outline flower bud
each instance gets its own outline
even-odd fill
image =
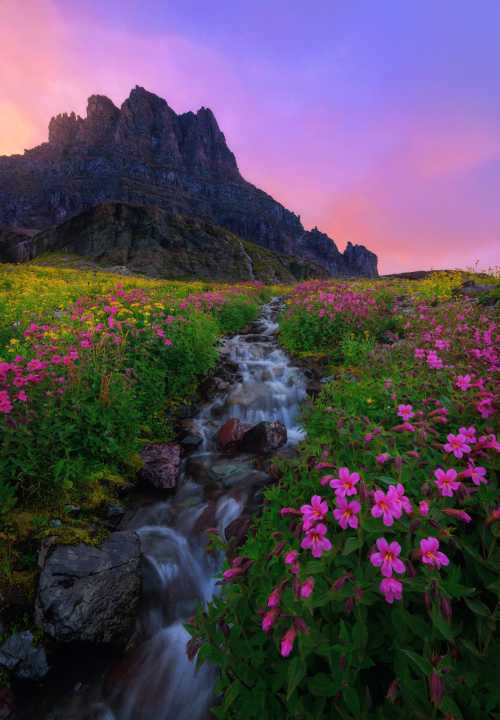
[[[398,694],[399,688],[399,684],[397,679],[393,680],[389,687],[386,695],[386,699],[388,699],[391,703],[395,702]]]
[[[440,705],[444,694],[444,685],[441,678],[439,674],[435,672],[433,672],[428,680],[429,684],[429,691],[431,703],[435,705],[436,707]]]
[[[452,606],[450,601],[446,597],[442,597],[440,602],[440,606],[441,612],[444,618],[450,623],[452,616]]]

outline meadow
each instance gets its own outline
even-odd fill
[[[268,718],[383,720],[394,718],[477,720],[497,717],[500,709],[500,645],[498,641],[500,505],[497,486],[500,445],[496,437],[498,398],[498,311],[492,305],[498,286],[478,302],[455,294],[464,276],[451,273],[433,275],[419,282],[307,282],[293,288],[280,322],[282,344],[298,357],[323,361],[328,382],[304,417],[307,438],[296,461],[282,464],[280,481],[267,490],[264,510],[243,547],[231,548],[222,593],[206,612],[200,611],[190,628],[200,649],[199,658],[219,665],[221,704],[213,710],[216,717],[245,719]]]
[[[99,516],[126,486],[132,484],[141,466],[139,452],[145,443],[166,441],[172,437],[172,421],[178,407],[191,401],[199,383],[216,364],[219,337],[243,327],[256,318],[260,305],[273,291],[258,283],[227,286],[195,282],[165,282],[94,272],[35,265],[1,265],[0,274],[0,587],[35,586],[38,543],[50,535],[64,542],[99,541]],[[74,507],[80,508],[77,516],[71,513]]]
[[[458,293],[465,276],[460,273],[436,273],[422,280],[310,281],[291,287],[267,287],[255,282],[224,286],[197,282],[166,282],[32,264],[0,268],[0,592],[21,588],[32,595],[36,584],[38,548],[51,535],[61,542],[100,542],[99,517],[123,489],[134,485],[143,444],[173,438],[172,422],[179,407],[193,399],[200,382],[218,362],[218,339],[251,323],[270,296],[282,294],[287,302],[279,320],[281,345],[303,363],[321,364],[324,376],[321,393],[303,408],[306,436],[295,460],[279,461],[279,480],[266,490],[264,507],[242,547],[229,546],[220,595],[189,624],[199,661],[218,665],[220,702],[213,710],[214,717],[241,720],[261,718],[372,720],[448,718],[480,720],[497,717],[500,707],[500,649],[498,641],[500,505],[497,486],[498,460],[498,281],[490,277],[491,291],[472,299]]]

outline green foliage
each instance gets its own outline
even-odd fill
[[[258,311],[259,307],[257,303],[243,297],[237,297],[230,303],[224,304],[216,313],[220,328],[221,334],[230,334],[242,329],[256,319],[258,315]]]

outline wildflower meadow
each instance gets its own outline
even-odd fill
[[[264,510],[243,546],[231,548],[221,594],[206,612],[200,611],[190,627],[198,640],[201,661],[214,662],[220,669],[221,704],[213,710],[218,718],[341,718],[346,720],[399,718],[473,720],[498,717],[500,709],[500,645],[498,641],[500,504],[498,493],[498,312],[495,307],[454,294],[457,284],[449,274],[437,275],[420,282],[307,282],[294,288],[280,320],[282,344],[299,357],[320,357],[329,373],[321,393],[303,415],[307,437],[296,460],[282,463],[279,482],[267,490]]]
[[[491,291],[476,299],[460,294],[461,273],[438,273],[422,280],[310,281],[291,287],[268,287],[256,282],[227,285],[157,281],[36,265],[2,266],[0,273],[0,593],[21,587],[33,597],[37,574],[37,553],[47,536],[68,543],[101,541],[100,516],[122,489],[134,486],[144,444],[172,439],[175,414],[195,397],[200,382],[217,363],[219,338],[248,326],[268,299],[281,294],[285,303],[279,319],[279,342],[298,362],[322,367],[321,390],[303,405],[302,421],[306,434],[294,457],[275,461],[275,482],[265,489],[263,508],[240,546],[212,533],[208,552],[223,547],[227,560],[215,599],[197,612],[188,625],[200,665],[208,661],[219,669],[213,717],[243,720],[268,719],[417,720],[494,720],[500,711],[500,645],[498,640],[500,503],[498,493],[498,283],[490,277]]]

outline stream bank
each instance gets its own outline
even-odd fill
[[[75,652],[57,663],[36,699],[37,717],[57,720],[205,720],[212,698],[214,671],[206,664],[197,672],[185,653],[189,636],[183,626],[200,602],[207,604],[217,591],[217,580],[223,561],[222,553],[206,552],[210,533],[216,530],[220,537],[241,545],[249,526],[251,516],[262,504],[264,487],[274,480],[269,472],[273,452],[287,456],[303,435],[297,421],[299,407],[307,397],[307,382],[303,372],[278,348],[276,316],[280,308],[280,300],[275,300],[263,307],[261,318],[246,333],[227,338],[222,342],[220,371],[208,381],[215,396],[191,419],[185,419],[180,425],[180,442],[184,449],[179,481],[173,495],[151,491],[137,496],[117,527],[117,533],[136,538],[140,549],[141,597],[137,607],[133,633],[125,652],[89,646],[75,646]],[[22,720],[34,717],[32,704],[16,716]]]

